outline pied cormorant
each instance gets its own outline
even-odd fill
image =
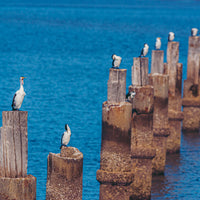
[[[17,91],[16,92],[13,98],[12,105],[12,109],[15,110],[19,110],[22,104],[24,97],[26,94],[24,91],[24,86],[23,88],[24,82],[25,77],[20,77],[20,89]]]

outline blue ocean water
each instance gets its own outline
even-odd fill
[[[86,0],[82,2],[78,0],[74,1],[56,0],[58,1],[38,0],[28,3],[24,0],[6,0],[0,3],[0,98],[0,111],[11,110],[11,104],[14,93],[19,87],[19,76],[26,76],[24,88],[27,94],[25,98],[21,109],[28,111],[28,173],[37,177],[37,200],[45,200],[47,168],[47,157],[50,152],[58,153],[61,135],[64,130],[64,124],[69,123],[72,133],[70,146],[76,146],[84,155],[83,188],[83,200],[96,200],[99,196],[99,185],[96,179],[96,170],[99,169],[101,137],[101,115],[102,103],[107,99],[107,83],[109,71],[112,61],[110,56],[114,53],[123,57],[121,67],[127,69],[127,88],[131,83],[131,68],[133,61],[133,57],[138,56],[145,42],[149,44],[150,52],[154,48],[155,38],[159,36],[162,38],[162,49],[166,50],[168,31],[174,31],[176,40],[180,42],[180,61],[183,65],[183,78],[186,79],[186,71],[188,40],[191,28],[195,27],[199,28],[200,14],[200,1],[160,1],[156,0],[152,1],[97,1],[91,2]],[[199,135],[182,135],[182,142],[180,155],[168,156],[166,168],[166,176],[154,178],[152,189],[152,199],[200,199],[199,183],[200,179],[200,163],[199,159],[200,153],[199,147],[200,139]]]

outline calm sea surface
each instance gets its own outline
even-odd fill
[[[16,0],[10,1],[6,0],[0,4],[0,111],[11,110],[11,104],[14,93],[19,87],[19,76],[26,76],[24,88],[27,94],[25,98],[21,109],[28,111],[28,173],[37,177],[37,200],[45,200],[47,168],[47,157],[50,152],[58,153],[61,135],[64,130],[64,124],[68,122],[72,131],[70,146],[76,146],[84,155],[83,188],[83,200],[97,200],[99,195],[99,185],[96,179],[96,171],[99,167],[101,138],[101,109],[103,101],[107,99],[107,82],[112,60],[110,56],[114,53],[123,57],[121,67],[127,69],[127,88],[131,83],[131,68],[134,57],[139,55],[142,47],[145,42],[149,44],[151,51],[154,47],[155,39],[159,35],[162,39],[162,49],[166,51],[167,37],[169,31],[175,31],[176,40],[180,42],[180,61],[183,65],[183,78],[186,79],[186,70],[188,39],[191,28],[196,27],[200,29],[200,1],[138,1],[134,4],[127,1],[122,2],[114,1],[109,4],[104,1],[100,1],[102,5],[97,4],[88,6],[86,1],[81,5],[77,5],[78,1],[72,6],[70,1],[38,1],[26,3]],[[165,176],[153,178],[152,199],[200,199],[200,138],[199,134],[182,135],[181,151],[179,155],[168,156]]]

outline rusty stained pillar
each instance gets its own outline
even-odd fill
[[[145,86],[130,86],[129,88],[130,92],[133,88],[136,93],[134,100],[133,98],[134,110],[132,119],[131,134],[131,151],[132,163],[134,175],[133,190],[133,194],[130,199],[151,199],[152,171],[152,160],[155,155],[155,150],[153,146],[153,114],[154,94],[154,90],[152,86],[147,85]]]
[[[100,168],[97,172],[97,179],[100,183],[100,200],[104,200],[119,199],[129,200],[131,194],[132,188],[131,186],[134,178],[132,170],[130,148],[130,127],[131,121],[132,105],[127,102],[109,104],[104,101],[102,111],[102,138],[101,151]]]
[[[118,199],[129,200],[130,196],[132,193],[132,187],[134,176],[132,170],[132,165],[130,145],[131,135],[130,137],[132,109],[132,104],[128,102],[125,102],[126,86],[126,69],[110,69],[109,79],[108,84],[108,101],[104,102],[102,108],[102,136],[101,151],[100,168],[97,172],[96,178],[100,183],[100,200],[113,200]]]
[[[176,153],[180,151],[181,133],[181,123],[183,119],[183,114],[181,110],[182,102],[181,94],[182,88],[182,64],[178,63],[179,57],[179,42],[168,42],[167,55],[167,63],[165,63],[165,74],[169,74],[169,96],[168,103],[169,101],[168,108],[169,124],[170,130],[170,134],[168,138],[167,139],[167,153]]]
[[[22,200],[36,200],[36,178],[30,175],[27,175],[28,146],[27,127],[27,120],[28,112],[24,111],[3,111],[2,115],[3,125],[0,130],[0,190],[0,199],[3,200],[11,199]]]
[[[184,82],[183,99],[182,106],[183,104],[183,110],[184,118],[182,127],[183,131],[190,132],[198,132],[199,130],[200,114],[200,81],[199,77],[200,71],[199,73],[200,65],[200,36],[193,36],[195,37],[190,36],[189,39],[188,55],[187,66],[187,78]]]
[[[169,77],[168,75],[156,74],[150,74],[149,77],[149,84],[153,86],[154,88],[154,102],[153,123],[153,131],[154,135],[153,140],[153,146],[155,147],[156,151],[156,155],[153,160],[153,174],[164,174],[165,164],[166,160],[167,144],[167,138],[170,134],[169,129],[168,108],[168,93]]]
[[[82,200],[82,184],[83,162],[83,155],[77,148],[73,147],[62,147],[61,151],[62,152],[58,154],[50,153],[48,156],[48,172],[47,176],[46,193],[46,200],[64,200],[68,199],[73,200]]]

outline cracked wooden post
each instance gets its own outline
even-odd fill
[[[46,200],[64,200],[68,199],[73,200],[82,200],[82,184],[83,162],[83,155],[77,148],[73,147],[62,147],[61,151],[62,152],[58,154],[50,153],[48,156],[48,172],[47,176],[46,193]]]
[[[132,72],[132,85],[135,86],[141,86],[148,85],[148,58],[146,57],[134,57],[133,61]]]
[[[116,69],[110,68],[109,78],[108,82],[107,99],[108,103],[125,102],[126,92],[126,74],[127,70],[125,69]]]
[[[151,74],[156,73],[163,74],[164,70],[164,51],[162,50],[152,50],[152,54],[151,65]]]
[[[192,37],[192,35],[189,39],[188,57],[187,64],[187,78],[184,82],[183,99],[182,106],[183,104],[183,110],[184,118],[182,126],[183,131],[190,132],[194,131],[197,132],[199,131],[200,113],[200,81],[199,77],[200,61],[200,36],[196,36]]]
[[[165,63],[165,73],[169,75],[169,87],[168,108],[168,112],[169,120],[170,134],[168,138],[167,139],[167,153],[176,153],[180,151],[181,133],[181,122],[183,119],[183,114],[181,110],[182,102],[181,96],[182,86],[182,64],[178,63],[179,57],[179,43],[177,42],[168,42],[167,55],[167,63]]]
[[[170,76],[161,74],[155,73],[157,74],[150,74],[149,77],[149,84],[153,86],[154,88],[154,102],[153,123],[153,135],[154,133],[153,142],[153,146],[155,147],[156,151],[156,155],[153,160],[152,164],[152,168],[153,174],[164,174],[165,164],[166,160],[167,144],[167,138],[169,135],[169,129],[168,108],[168,93],[169,77]]]
[[[131,129],[131,147],[132,167],[134,172],[133,193],[130,199],[151,199],[152,171],[152,160],[155,155],[155,150],[153,147],[153,114],[154,94],[154,90],[152,86],[146,85],[148,86],[135,86],[134,90],[136,93],[134,100],[134,106],[135,108],[133,113]],[[129,90],[133,89],[130,85]]]
[[[1,147],[0,156],[0,199],[3,200],[11,199],[22,200],[36,200],[36,178],[30,175],[27,175],[27,169],[28,149],[27,126],[27,117],[28,113],[25,111],[3,111],[2,116],[3,125],[0,132],[0,149]]]
[[[118,199],[129,200],[132,193],[132,187],[134,176],[132,170],[132,166],[130,146],[130,131],[132,111],[132,106],[130,102],[125,102],[124,98],[121,98],[121,103],[115,98],[115,102],[107,101],[103,103],[102,110],[102,136],[101,151],[100,168],[97,172],[96,178],[100,183],[100,200],[114,200]],[[124,92],[126,89],[126,81],[119,80],[113,89],[113,91],[121,92],[120,94],[124,93],[124,97],[125,97],[125,93],[115,89],[118,88],[124,88]],[[119,74],[122,80],[126,80],[126,75],[125,70],[121,69],[117,69]],[[116,79],[111,81],[109,77],[108,88],[109,89],[111,84],[113,87],[113,82],[116,82]],[[117,73],[113,70],[110,70],[110,78],[112,75],[111,73]],[[113,92],[108,92],[108,100],[110,99],[109,93],[110,95]],[[116,96],[120,96],[117,92]]]

